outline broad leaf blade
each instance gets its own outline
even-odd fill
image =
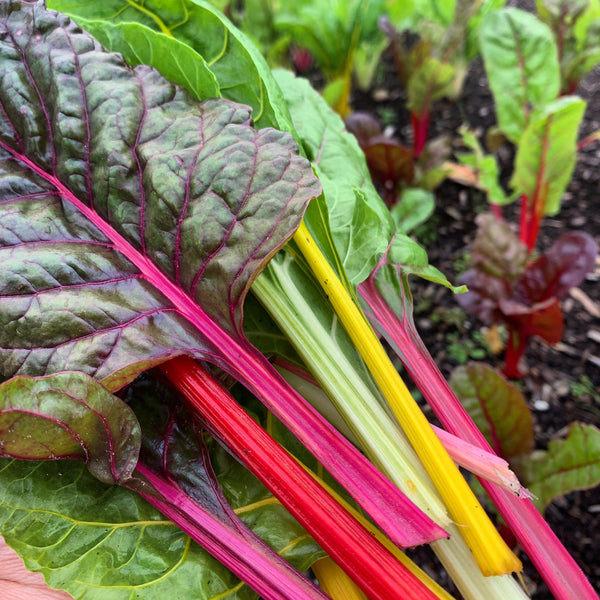
[[[144,1],[106,0],[99,2],[92,0],[50,0],[47,6],[76,18],[81,17],[90,20],[103,20],[111,23],[128,22],[139,23],[176,39],[185,44],[204,59],[217,79],[223,96],[234,101],[250,105],[253,110],[253,119],[258,127],[273,127],[292,132],[293,128],[281,91],[274,81],[267,63],[253,43],[222,14],[209,3],[202,0],[182,0],[176,3],[157,0]],[[163,64],[172,60],[169,54],[161,54],[153,65],[162,70]]]
[[[560,71],[555,43],[550,29],[535,16],[515,8],[509,8],[491,12],[482,19],[480,30],[480,45],[490,85],[494,96],[499,127],[513,143],[519,143],[520,138],[532,115],[557,97],[560,89]]]
[[[498,372],[483,363],[470,363],[454,370],[450,380],[450,385],[490,444],[499,455],[507,459],[514,456],[531,452],[533,445],[533,419],[524,397],[517,387],[508,381]]]
[[[3,3],[0,26],[3,30],[0,96],[4,109],[0,117],[0,150],[2,154],[0,221],[1,268],[0,355],[4,377],[19,373],[36,375],[65,370],[81,370],[99,379],[112,378],[111,388],[119,387],[152,364],[183,351],[198,353],[210,348],[190,323],[198,324],[202,310],[229,332],[240,332],[241,304],[254,275],[290,236],[311,197],[318,193],[318,183],[289,135],[268,129],[257,132],[250,127],[249,109],[220,99],[199,104],[148,67],[129,68],[117,55],[105,53],[95,41],[62,16],[17,2]]]
[[[570,427],[567,438],[563,440],[554,440],[549,443],[547,451],[536,452],[522,462],[519,471],[526,482],[531,492],[537,496],[535,503],[542,512],[554,498],[576,490],[588,489],[600,484],[600,432],[595,426],[576,423]]]
[[[572,96],[566,96],[549,104],[540,114],[532,119],[523,132],[515,160],[515,171],[511,180],[511,186],[521,194],[526,195],[531,202],[535,201],[540,203],[539,214],[555,214],[559,211],[561,198],[570,180],[575,165],[577,149],[577,135],[586,104],[582,99]]]
[[[121,483],[130,478],[137,463],[141,434],[135,415],[128,406],[107,391],[94,380],[83,374],[74,372],[58,374],[42,378],[16,377],[0,385],[0,456],[34,460],[67,458],[84,460],[93,475],[105,483]]]

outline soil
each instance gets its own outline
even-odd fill
[[[525,374],[520,383],[535,418],[536,448],[545,450],[549,441],[565,437],[570,423],[577,421],[600,426],[600,261],[594,272],[588,275],[578,291],[573,291],[562,303],[565,319],[565,333],[561,343],[551,346],[538,339],[531,340],[521,367]],[[452,294],[444,288],[415,278],[413,285],[416,321],[426,345],[444,374],[448,377],[453,369],[469,360],[481,360],[502,369],[502,356],[489,352],[482,336],[483,324],[460,310]],[[429,261],[455,282],[467,265],[469,245],[475,236],[475,216],[488,207],[483,193],[446,180],[436,191],[436,209],[432,218],[417,232],[420,242],[428,249]],[[600,486],[593,489],[571,493],[554,501],[544,513],[548,522],[585,573],[596,590],[600,588]],[[559,214],[543,221],[537,245],[538,251],[546,251],[563,232],[578,229],[584,230],[600,242],[600,142],[594,142],[581,150],[572,180],[564,196]],[[446,134],[455,137],[458,126],[466,122],[471,129],[483,133],[495,124],[494,105],[481,62],[477,60],[470,66],[458,102],[440,101],[435,104],[431,120],[430,137]],[[369,111],[385,121],[396,137],[410,143],[411,128],[403,91],[398,85],[391,58],[384,55],[383,69],[370,93],[354,93],[353,109]],[[589,102],[579,138],[600,129],[600,68],[596,68],[580,85],[576,92]],[[525,566],[524,579],[532,600],[549,600],[553,597],[525,555],[520,553]],[[498,153],[504,184],[508,179],[515,150],[506,143]],[[516,207],[504,210],[507,221],[517,224]]]

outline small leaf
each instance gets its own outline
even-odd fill
[[[517,387],[506,379],[497,371],[482,363],[470,363],[454,370],[450,379],[450,385],[494,450],[501,456],[507,459],[517,455],[531,452],[534,442],[532,414],[523,395]]]
[[[532,304],[526,304],[510,299],[500,299],[499,308],[507,324],[517,331],[519,336],[523,341],[532,336],[537,336],[552,344],[558,343],[562,338],[564,331],[564,320],[562,310],[557,298],[551,297],[545,301]]]
[[[527,249],[512,231],[508,223],[498,220],[492,213],[484,213],[475,218],[478,226],[477,234],[471,249],[471,257],[475,268],[493,277],[504,280],[511,284],[524,272],[528,256]]]
[[[72,372],[37,378],[16,377],[0,385],[0,456],[33,460],[67,458],[83,460],[93,475],[105,483],[121,483],[129,479],[137,463],[141,434],[135,415],[127,405],[104,389],[99,383],[84,374]]]
[[[414,228],[423,223],[432,215],[435,208],[435,200],[433,194],[429,191],[417,188],[410,188],[403,191],[399,202],[391,209],[391,213],[398,230],[406,234],[410,233]]]
[[[407,88],[408,99],[407,106],[411,111],[421,116],[423,116],[429,112],[434,101],[451,94],[454,74],[454,68],[450,64],[443,62],[431,57],[427,57],[422,63],[415,67],[409,78]]]
[[[578,490],[588,489],[600,485],[600,431],[595,426],[578,423],[574,423],[569,429],[568,437],[563,440],[554,440],[549,443],[547,451],[537,451],[522,461],[519,472],[530,490],[538,498],[534,502],[542,513],[551,501],[557,497]]]
[[[587,274],[594,269],[598,252],[598,245],[590,235],[584,232],[575,231],[564,234],[553,244],[551,248],[528,266],[515,285],[514,297],[523,303],[532,304],[545,301],[552,297],[562,300],[568,294],[570,289],[581,284]]]
[[[511,182],[511,187],[528,197],[529,202],[539,203],[538,214],[551,215],[559,211],[561,198],[571,178],[575,164],[577,149],[577,135],[586,105],[585,101],[575,96],[565,96],[549,104],[532,119],[522,133],[515,160],[515,169]]]
[[[494,97],[499,127],[511,141],[518,144],[522,134],[533,114],[557,97],[560,89],[560,71],[555,43],[550,29],[535,16],[514,8],[506,8],[488,13],[481,22],[480,35],[481,51],[489,81]]]

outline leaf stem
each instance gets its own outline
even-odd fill
[[[299,522],[372,600],[389,600],[391,593],[422,600],[434,600],[439,598],[406,568],[324,490],[298,463],[287,451],[274,441],[200,365],[188,357],[180,356],[159,367],[176,388],[204,418],[209,428],[274,494]]]
[[[320,251],[303,222],[295,234],[294,239],[328,297],[343,324],[389,403],[403,429],[423,463],[477,561],[484,575],[498,575],[521,570],[521,563],[506,545],[494,527],[458,469],[431,428],[429,423],[412,397],[390,360],[374,332]]]
[[[419,336],[410,313],[411,300],[409,296],[403,298],[404,312],[401,318],[389,307],[378,292],[373,276],[360,286],[360,292],[373,311],[373,317],[379,322],[378,329],[390,344],[447,431],[491,453],[490,445],[454,394]],[[481,478],[481,484],[521,545],[540,573],[557,600],[599,600],[584,574],[550,528],[542,516],[529,499],[516,496]]]

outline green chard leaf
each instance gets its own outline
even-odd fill
[[[499,127],[512,142],[519,144],[521,136],[531,119],[550,102],[557,98],[560,90],[560,70],[556,47],[551,30],[535,16],[515,8],[507,8],[488,13],[481,22],[480,33],[480,45],[489,81],[494,97]]]
[[[534,502],[542,513],[554,498],[578,490],[588,489],[600,485],[600,430],[593,426],[579,423],[575,423],[570,426],[567,438],[562,440],[554,440],[549,443],[547,451],[537,451],[526,457],[519,464],[519,474],[530,490],[537,498]]]
[[[233,101],[247,104],[252,107],[254,122],[258,128],[272,127],[292,133],[293,128],[281,91],[277,85],[265,60],[250,39],[208,2],[201,0],[181,0],[177,2],[166,2],[159,0],[104,0],[100,3],[93,0],[48,0],[48,7],[67,14],[76,20],[81,17],[87,21],[106,21],[104,25],[94,24],[94,28],[101,28],[115,41],[118,34],[110,33],[111,25],[122,23],[138,23],[159,32],[164,36],[173,37],[193,50],[194,54],[203,59],[218,81],[221,95]],[[168,63],[172,61],[172,56],[163,50],[165,42],[159,37],[132,38],[128,35],[134,30],[128,29],[124,47],[113,48],[121,52],[131,45],[135,44],[134,54],[140,56],[152,53],[152,65],[160,70],[172,70]],[[150,49],[143,47],[152,42]]]
[[[575,96],[565,96],[548,104],[537,116],[533,118],[523,132],[515,160],[515,171],[511,180],[511,186],[531,200],[538,197],[543,204],[543,215],[555,214],[559,211],[561,198],[571,178],[576,160],[578,131],[586,106],[585,101]]]
[[[365,279],[376,264],[378,259],[385,251],[394,229],[393,221],[384,203],[372,184],[365,158],[354,136],[347,132],[341,119],[325,102],[306,80],[294,77],[293,73],[277,70],[275,76],[281,88],[285,89],[288,105],[300,143],[322,184],[324,197],[329,215],[329,223],[334,242],[350,282],[356,284]],[[311,228],[310,217],[307,224]]]
[[[143,64],[155,67],[170,81],[185,88],[198,100],[221,97],[220,88],[216,78],[204,59],[188,45],[139,23],[120,22],[116,23],[100,20],[89,20],[77,16],[77,22],[82,28],[90,33],[107,49],[122,54],[128,64],[134,66]]]

